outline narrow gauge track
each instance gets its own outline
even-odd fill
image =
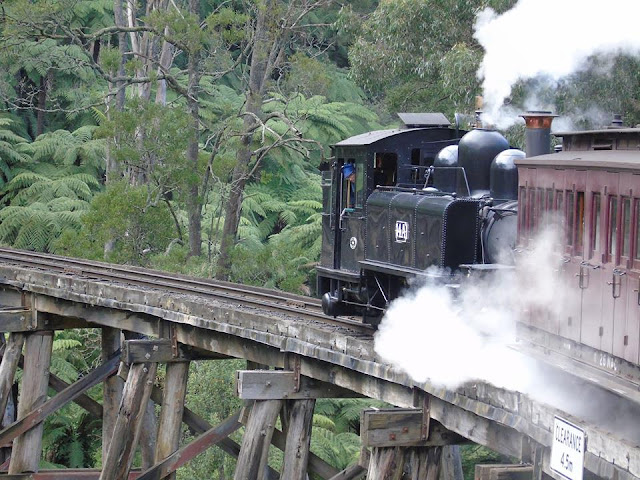
[[[210,279],[201,278],[124,265],[120,265],[15,249],[0,248],[0,262],[73,274],[104,280],[115,281],[140,286],[165,289],[182,294],[194,294],[241,304],[290,313],[310,320],[337,325],[351,329],[362,335],[373,335],[373,328],[357,320],[349,318],[335,318],[324,315],[319,299],[258,287],[244,285]]]

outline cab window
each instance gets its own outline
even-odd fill
[[[381,186],[394,186],[396,183],[396,175],[398,159],[397,154],[389,152],[376,152],[374,156],[374,168],[373,173],[374,187]]]
[[[356,162],[355,159],[347,159],[342,167],[342,190],[343,208],[362,208],[364,201],[364,179],[365,179],[363,162]]]

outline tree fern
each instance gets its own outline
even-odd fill
[[[0,189],[11,179],[13,174],[12,169],[14,166],[28,161],[29,157],[20,150],[20,145],[25,143],[26,139],[16,134],[10,129],[14,122],[10,119],[6,118],[0,118]]]
[[[74,131],[58,130],[40,135],[29,147],[32,159],[37,162],[50,162],[57,165],[68,165],[85,166],[93,173],[103,169],[106,144],[104,139],[95,139],[94,135],[98,126],[82,126]]]

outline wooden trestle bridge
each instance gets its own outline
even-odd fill
[[[471,440],[513,458],[514,465],[478,469],[477,478],[560,478],[548,467],[555,415],[572,420],[587,432],[583,478],[640,479],[640,448],[634,438],[611,429],[610,423],[578,417],[520,394],[477,382],[454,391],[412,381],[406,374],[378,360],[373,350],[373,330],[356,322],[345,323],[323,316],[315,300],[289,295],[144,270],[8,250],[0,250],[0,331],[9,333],[0,365],[0,411],[6,410],[18,366],[23,369],[16,419],[1,426],[0,439],[4,464],[0,468],[0,479],[149,479],[172,478],[176,469],[213,444],[237,458],[235,480],[267,479],[305,480],[310,473],[321,479],[413,479],[461,479],[457,445]],[[377,398],[397,407],[389,410],[365,410],[361,416],[362,453],[359,464],[340,472],[309,452],[309,439],[315,398],[348,396]],[[103,469],[39,471],[44,418],[72,400],[103,422]],[[214,427],[184,407],[189,361],[198,360],[214,361],[231,357],[247,360],[247,370],[237,372],[237,392],[246,408]],[[49,373],[54,330],[74,328],[102,328],[102,365],[70,386]],[[635,414],[640,398],[636,383],[599,373],[585,362],[577,364],[566,358],[557,370],[573,383],[615,398],[612,415],[629,413],[629,422],[639,422]],[[284,451],[283,471],[277,473],[266,464],[270,444]],[[144,421],[150,399],[161,406],[157,426]],[[102,381],[105,400],[101,406],[83,393]],[[179,445],[182,422],[198,435],[189,445]],[[163,389],[154,385],[158,363],[168,364]],[[140,444],[144,470],[131,470],[133,454]],[[531,349],[531,353],[554,363],[550,341],[546,350]],[[244,424],[245,430],[241,446],[228,437]],[[280,414],[284,431],[274,428]],[[49,399],[49,388],[59,392]],[[148,440],[159,430],[155,443]]]

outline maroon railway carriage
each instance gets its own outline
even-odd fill
[[[545,221],[555,214],[564,228],[560,245],[564,252],[562,272],[565,291],[562,314],[556,319],[532,313],[525,321],[530,331],[545,332],[569,339],[586,346],[593,359],[600,356],[601,366],[608,367],[605,353],[638,365],[640,343],[640,128],[623,128],[555,134],[563,138],[563,152],[536,156],[517,161],[519,177],[519,203],[518,244],[525,249]]]

